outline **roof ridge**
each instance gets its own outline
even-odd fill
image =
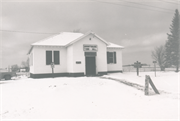
[[[38,41],[36,41],[36,42],[31,44],[31,45],[35,45],[33,44],[41,42],[50,38],[54,38],[53,37],[60,34],[58,33],[59,34],[55,34],[51,36],[47,37],[44,38]],[[61,31],[60,33],[62,33]]]

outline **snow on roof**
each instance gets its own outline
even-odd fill
[[[67,32],[63,32],[57,35],[52,36],[48,38],[41,40],[32,44],[30,45],[32,45],[29,51],[28,52],[29,55],[32,50],[34,45],[35,46],[39,46],[37,45],[42,46],[62,46],[66,47],[74,43],[84,37],[90,34],[93,34],[94,35],[102,41],[107,44],[107,48],[124,48],[123,46],[119,46],[119,45],[108,42],[103,39],[94,33],[93,32],[89,32],[85,34],[79,33]]]
[[[50,37],[34,43],[31,45],[35,46],[33,45],[49,46],[65,46],[73,42],[74,42],[80,38],[86,35],[85,33],[85,35],[81,33],[65,32],[63,32],[57,35],[52,36],[54,37]],[[107,42],[104,40],[104,42],[108,43],[107,47],[110,48],[125,48],[123,47],[113,43]]]
[[[64,46],[80,37],[84,35],[81,33],[64,32],[63,32],[59,34],[54,36],[47,39],[42,40],[34,43],[31,45],[36,45],[51,46]]]
[[[112,43],[109,42],[109,46],[108,44],[107,48],[122,48],[123,49],[125,47]]]

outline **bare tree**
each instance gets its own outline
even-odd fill
[[[27,65],[28,64],[24,61],[21,62],[22,67],[26,67]]]
[[[12,72],[18,72],[19,68],[17,64],[13,65],[11,67]]]
[[[163,70],[164,72],[166,63],[165,58],[165,49],[163,45],[162,45],[158,47],[155,47],[153,51],[152,52],[152,57],[156,62],[157,60],[157,62],[161,69],[162,72]]]
[[[29,59],[28,57],[27,61],[22,61],[21,65],[23,65],[21,66],[27,70],[25,71],[29,71]]]

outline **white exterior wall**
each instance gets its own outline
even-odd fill
[[[55,65],[54,72],[55,73],[63,73],[67,72],[67,61],[66,63],[67,55],[66,48],[64,47],[48,47],[34,46],[33,51],[34,60],[33,64],[34,72],[31,73],[36,74],[51,73],[52,73],[52,70],[50,65],[46,65],[46,52],[47,50],[54,51],[52,50],[56,51],[59,51],[60,53],[60,65]]]
[[[83,45],[86,44],[93,45],[97,45],[98,49],[96,59],[96,73],[99,72],[107,72],[107,53],[106,55],[107,49],[106,44],[100,40],[98,38],[94,37],[95,36],[91,34],[87,36],[81,40],[80,40],[72,45],[73,47],[73,69],[75,73],[80,72],[84,72],[84,74],[86,74],[85,69],[86,71],[85,66],[85,57],[83,49]],[[76,61],[81,61],[81,64],[76,64]],[[91,38],[91,40],[88,39]]]
[[[110,52],[116,52],[116,64],[112,63],[111,64],[107,64],[107,70],[110,71],[122,71],[122,49],[117,48],[119,49],[117,49],[107,48],[107,51]]]
[[[30,73],[34,73],[34,49],[32,49],[31,53],[29,55],[29,61],[30,69]],[[31,63],[32,63],[32,64],[31,65]]]
[[[68,47],[67,48],[67,72],[69,73],[73,73],[74,72],[73,67],[73,46],[72,45]]]
[[[83,73],[86,75],[85,57],[84,53],[85,53],[83,49],[83,45],[97,45],[98,51],[97,49],[96,63],[96,74],[99,72],[118,71],[122,71],[122,49],[118,48],[119,49],[113,48],[107,48],[107,45],[102,41],[96,37],[92,34],[89,34],[89,35],[85,37],[71,45],[66,48],[67,47],[42,46],[34,46],[30,54],[33,54],[33,64],[34,65],[30,66],[30,73],[37,74],[41,74],[52,73],[52,70],[50,65],[46,65],[46,52],[47,50],[52,51],[59,51],[60,53],[60,65],[55,65],[54,72],[55,73]],[[116,64],[107,64],[107,51],[112,52],[116,52]],[[76,61],[80,61],[82,63],[80,64],[76,64]],[[91,40],[88,39],[91,38]]]

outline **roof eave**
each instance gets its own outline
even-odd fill
[[[107,45],[109,45],[109,43],[97,35],[93,32],[87,32],[87,33],[80,37],[71,42],[64,46],[67,47],[73,44],[83,38],[90,34],[92,34],[102,41]]]
[[[108,47],[107,45],[107,48],[115,48],[124,49],[124,46],[122,46],[116,47],[118,46],[114,47]]]
[[[27,54],[28,56],[30,54],[33,48],[32,44]]]
[[[67,47],[78,41],[88,35],[85,34],[84,35],[72,41],[66,45],[64,46]]]
[[[33,46],[40,47],[38,46],[45,47],[65,47],[65,45],[45,45],[41,44],[43,45],[31,45]]]
[[[97,34],[93,33],[91,34],[93,34],[102,41],[107,45],[111,45],[109,43],[99,36]]]

